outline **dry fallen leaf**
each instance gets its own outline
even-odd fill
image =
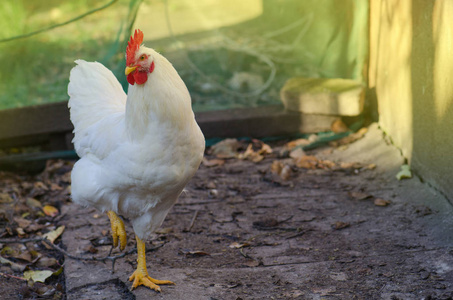
[[[287,165],[280,161],[276,160],[271,164],[271,172],[281,177],[282,180],[288,180],[291,176],[291,167],[288,165]]]
[[[280,174],[283,167],[283,163],[281,161],[275,160],[274,160],[271,165],[271,172],[278,175]]]
[[[63,189],[64,188],[58,185],[59,184],[51,183],[50,187],[51,191],[58,191]]]
[[[350,130],[347,126],[341,119],[342,118],[339,118],[332,122],[331,126],[331,130],[335,133],[340,133],[347,132]]]
[[[43,208],[43,213],[44,211],[45,215],[53,217],[57,216],[59,213],[58,209],[53,206],[49,205],[45,205]]]
[[[367,167],[366,165],[366,169],[371,170],[372,170],[376,169],[377,165],[373,163],[371,165],[370,163]]]
[[[288,165],[284,165],[281,171],[280,176],[283,180],[289,180],[291,176],[292,170],[291,172],[291,167]]]
[[[58,261],[55,259],[56,258],[43,256],[39,258],[35,264],[38,267],[44,268],[48,268],[50,267],[58,264]]]
[[[379,198],[377,198],[374,200],[374,204],[377,206],[388,206],[391,202],[388,200],[383,199]]]
[[[352,191],[354,192],[349,192],[348,195],[352,198],[358,200],[364,200],[372,197],[372,195],[361,192],[356,192]]]
[[[317,167],[321,169],[334,169],[336,166],[337,165],[333,162],[329,160],[319,160],[318,163]]]
[[[340,168],[345,169],[360,169],[364,166],[363,165],[357,162],[341,162],[340,164]]]
[[[202,251],[197,251],[199,250],[192,251],[183,249],[179,251],[180,253],[185,255],[187,257],[192,256],[190,257],[205,256],[210,256],[210,254],[206,252]]]
[[[29,220],[19,217],[14,217],[13,219],[18,225],[20,227],[24,229],[28,227],[32,222]]]
[[[307,139],[299,139],[292,141],[288,142],[285,146],[290,150],[291,150],[298,146],[305,146],[311,143],[311,141]]]
[[[28,280],[32,280],[35,282],[40,282],[44,283],[46,279],[53,275],[54,272],[47,270],[27,270],[29,271],[25,271],[23,277]]]
[[[349,135],[343,138],[336,141],[329,142],[329,145],[333,147],[336,147],[349,144],[355,142],[355,141],[360,139],[365,135],[368,130],[365,126],[364,128],[362,128],[356,132]]]
[[[254,260],[255,259],[250,259],[248,260],[244,263],[242,264],[249,267],[258,267],[260,265],[260,261]]]
[[[154,232],[157,234],[168,234],[174,232],[174,229],[171,227],[167,227],[165,228],[160,228]]]
[[[62,234],[65,228],[64,224],[56,229],[45,234],[42,236],[44,237],[48,240],[53,244],[56,239]]]
[[[219,158],[233,158],[237,156],[237,150],[239,149],[240,145],[239,141],[236,139],[226,139],[217,143],[211,147],[210,152],[213,156],[214,155]]]
[[[297,167],[301,168],[312,169],[316,169],[316,167],[318,163],[318,159],[314,156],[307,155],[302,157],[301,157],[295,161]]]
[[[300,157],[306,156],[305,152],[301,149],[303,148],[297,147],[299,148],[296,148],[290,152],[289,156],[294,159],[296,160],[302,158]]]
[[[17,271],[21,272],[24,271],[27,266],[25,265],[19,264],[11,261],[1,256],[0,257],[0,264],[5,264],[10,265],[12,270],[17,272]]]
[[[233,243],[229,245],[229,249],[230,248],[240,249],[241,248],[250,246],[250,244],[245,242],[246,243],[242,243],[234,242]]]
[[[333,225],[332,223],[332,228],[336,230],[338,230],[346,228],[350,226],[350,223],[340,221],[336,221]]]
[[[209,160],[205,158],[203,158],[202,162],[204,166],[208,167],[221,166],[225,164],[225,160],[221,159],[213,159]]]
[[[245,152],[239,155],[238,158],[241,159],[248,159],[254,162],[259,162],[264,159],[264,156],[259,153],[260,152],[255,152],[253,149],[253,145],[251,144],[249,144]]]
[[[42,206],[41,202],[33,198],[27,198],[26,201],[26,203],[29,207],[34,208],[42,208]]]
[[[239,160],[240,159],[247,159],[252,161],[256,163],[261,161],[263,160],[265,155],[267,154],[271,154],[273,152],[271,147],[263,142],[259,140],[253,139],[252,142],[254,143],[250,143],[247,148],[245,152],[238,155]],[[255,145],[255,149],[258,148],[257,150],[253,150]]]
[[[8,195],[10,194],[4,193],[0,193],[0,203],[10,203],[14,202],[14,201],[11,196]]]

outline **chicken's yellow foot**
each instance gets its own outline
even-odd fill
[[[113,246],[115,249],[118,245],[118,240],[119,238],[120,246],[120,250],[124,250],[126,246],[127,240],[127,238],[124,223],[120,217],[114,212],[112,211],[108,211],[107,214],[110,220],[113,240]]]
[[[138,263],[137,268],[131,276],[130,275],[129,281],[133,281],[131,290],[135,288],[140,285],[144,285],[158,292],[161,292],[159,285],[174,284],[173,282],[166,280],[157,280],[149,276],[147,270],[146,264],[145,243],[143,242],[136,236],[137,246],[137,256],[138,254],[137,261]]]

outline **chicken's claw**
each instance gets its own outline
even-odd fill
[[[124,223],[120,217],[114,212],[112,211],[108,211],[107,214],[110,220],[113,240],[113,246],[115,249],[118,245],[118,239],[120,246],[120,250],[124,250],[126,246],[127,242],[127,237],[125,229]]]
[[[163,285],[174,284],[173,282],[166,280],[158,280],[151,278],[148,274],[146,263],[146,258],[145,243],[136,235],[137,247],[137,268],[134,272],[129,278],[129,281],[133,281],[131,291],[135,288],[140,285],[146,286],[157,292],[161,292],[159,285]]]
[[[159,285],[165,285],[174,284],[173,282],[166,280],[158,280],[153,278],[137,269],[134,273],[130,276],[129,281],[133,281],[132,287],[131,290],[139,286],[139,285],[143,285],[149,287],[149,288],[158,292],[161,292],[161,289]]]

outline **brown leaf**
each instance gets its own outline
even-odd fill
[[[25,230],[27,233],[31,233],[42,230],[42,229],[46,227],[46,225],[44,224],[39,224],[33,223],[31,224],[25,228]]]
[[[213,159],[209,160],[205,158],[203,158],[202,162],[204,166],[208,167],[221,166],[225,164],[225,160],[221,159]]]
[[[357,162],[344,162],[340,163],[340,168],[345,169],[360,169],[364,166],[363,165]]]
[[[288,142],[285,146],[290,150],[298,146],[303,146],[307,145],[311,143],[311,141],[307,139],[299,139],[292,141]]]
[[[30,207],[33,208],[41,208],[42,206],[41,202],[33,198],[27,198],[26,200],[26,204]]]
[[[370,163],[367,167],[366,165],[366,169],[371,170],[372,170],[376,169],[377,165],[373,163],[371,165]]]
[[[352,198],[356,199],[357,200],[364,200],[372,197],[373,196],[362,192],[356,192],[352,191],[354,192],[349,192],[348,195]]]
[[[64,224],[56,229],[43,235],[43,237],[44,237],[52,243],[62,234],[65,228]]]
[[[314,156],[311,156],[308,155],[301,157],[295,161],[297,167],[301,168],[312,169],[316,169],[316,167],[318,163],[318,159]]]
[[[246,242],[244,243],[233,242],[233,243],[229,245],[229,249],[230,248],[240,249],[241,248],[250,246],[250,244]]]
[[[271,154],[273,152],[271,147],[263,142],[259,140],[253,139],[251,143],[248,146],[245,152],[238,155],[239,160],[240,159],[247,159],[257,163],[263,160],[265,155],[267,154]]]
[[[280,175],[281,171],[283,167],[283,163],[281,161],[275,160],[274,160],[271,165],[271,172],[274,174]]]
[[[19,227],[24,228],[28,227],[32,222],[29,220],[19,217],[14,217],[13,220],[17,223]]]
[[[389,200],[385,200],[380,198],[376,198],[374,201],[374,204],[377,206],[388,206],[391,202]]]
[[[240,154],[239,154],[238,158],[241,159],[248,159],[254,162],[259,162],[264,159],[264,156],[259,153],[260,152],[255,152],[253,149],[253,145],[251,144],[249,144],[245,152]]]
[[[48,268],[54,266],[58,264],[58,262],[55,258],[51,257],[42,256],[36,261],[35,265],[38,267],[43,268]]]
[[[217,143],[211,147],[210,152],[213,156],[214,155],[219,158],[233,158],[237,156],[237,150],[239,149],[240,145],[239,141],[236,139],[226,139]]]
[[[25,252],[22,252],[18,255],[14,256],[14,258],[24,260],[28,262],[32,262],[34,259],[33,255],[28,251],[23,251]]]
[[[51,191],[56,191],[63,190],[63,187],[62,187],[55,183],[51,183],[50,188]]]
[[[183,249],[179,251],[180,253],[185,255],[187,257],[193,257],[206,256],[210,256],[210,254],[206,252],[202,251],[197,251],[199,250],[192,251]]]
[[[59,213],[58,209],[53,206],[49,205],[45,205],[43,208],[43,212],[48,216],[53,217],[57,216]]]
[[[350,226],[350,223],[340,221],[336,221],[333,225],[332,223],[332,228],[336,230],[338,230],[346,228]]]
[[[299,148],[296,148],[290,152],[289,156],[292,158],[296,160],[302,158],[300,157],[306,156],[306,155],[302,148],[298,147]]]
[[[290,166],[286,165],[285,164],[281,171],[280,176],[283,180],[289,180],[291,176],[292,171]]]
[[[11,261],[5,258],[0,256],[0,264],[5,264],[10,265],[12,270],[18,272],[23,272],[26,268],[28,266],[20,264]]]
[[[341,119],[342,118],[339,118],[332,122],[331,126],[331,130],[335,133],[340,133],[347,132],[350,130],[347,126]]]
[[[38,181],[34,183],[34,189],[42,190],[47,191],[48,189],[48,188],[43,182],[39,181]]]
[[[247,260],[245,263],[242,264],[249,267],[258,267],[260,264],[260,262],[256,260],[252,259]]]
[[[317,167],[321,169],[335,169],[336,165],[334,162],[327,160],[319,160],[318,163]]]
[[[64,174],[60,177],[61,182],[67,183],[71,183],[71,172],[68,172]]]
[[[22,237],[26,235],[24,229],[19,227],[18,228],[17,226],[16,231],[19,237]]]
[[[154,232],[157,234],[168,234],[174,232],[174,229],[171,227],[167,227],[165,228],[160,228]]]
[[[349,144],[354,142],[362,138],[366,133],[368,129],[365,127],[363,128],[360,129],[360,130],[345,137],[336,141],[333,141],[328,144],[331,146],[336,147]]]
[[[10,194],[4,193],[0,193],[0,203],[10,203],[14,202],[14,201],[11,196],[8,195]]]

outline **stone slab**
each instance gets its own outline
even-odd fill
[[[357,116],[362,112],[364,104],[365,87],[359,82],[350,79],[332,78],[312,78],[296,77],[288,80],[285,84],[280,93],[281,100],[287,110],[300,112],[306,114],[317,114],[343,116]]]

